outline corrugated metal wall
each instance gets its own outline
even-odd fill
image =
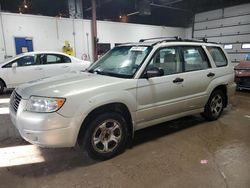
[[[194,38],[202,38],[204,37],[208,39],[208,41],[217,42],[223,44],[223,45],[228,44],[232,45],[232,49],[225,50],[228,52],[230,58],[233,63],[237,63],[245,58],[247,54],[250,54],[250,49],[242,49],[242,44],[246,43],[250,43],[250,4],[244,4],[242,5],[236,6],[223,9],[220,9],[212,11],[200,13],[195,15],[194,31],[193,32]]]

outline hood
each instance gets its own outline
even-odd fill
[[[250,69],[250,61],[242,61],[234,68],[237,69]]]
[[[53,97],[65,97],[73,95],[80,93],[86,92],[103,87],[107,87],[107,86],[116,84],[123,81],[124,79],[113,77],[106,76],[95,74],[94,74],[82,72],[78,73],[69,73],[64,75],[53,77],[38,80],[27,83],[22,85],[15,90],[21,95],[23,99],[27,99],[32,95],[38,96]]]

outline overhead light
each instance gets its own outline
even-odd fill
[[[28,7],[28,5],[27,0],[23,0],[23,6],[26,10]]]

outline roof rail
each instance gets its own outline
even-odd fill
[[[159,40],[152,44],[153,45],[154,45],[165,42],[181,41],[184,42],[195,42],[204,43],[208,43],[208,41],[208,39],[204,37],[205,38],[195,39],[184,39],[178,36],[174,36],[176,37],[162,37],[154,38],[142,39],[138,42],[143,42],[153,40]],[[210,43],[217,44],[219,43],[214,42],[209,42]]]
[[[209,42],[207,38],[203,37],[203,38],[196,39],[192,39],[194,40],[206,43],[221,44],[220,43],[216,42]]]
[[[182,40],[182,38],[178,36],[174,36],[176,37],[160,37],[152,38],[144,39],[140,39],[139,42],[143,42],[153,40],[165,40],[163,39],[168,40]]]
[[[207,43],[208,41],[208,39],[207,38],[203,38],[199,39],[191,38],[193,39],[183,39],[183,41],[190,42],[202,42]]]

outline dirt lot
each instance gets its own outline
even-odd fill
[[[62,149],[42,149],[27,143],[16,136],[11,139],[7,137],[0,141],[0,188],[14,188],[18,187],[23,188],[60,188],[64,187],[71,188],[100,187],[192,187],[217,188],[229,187],[246,188],[250,187],[250,92],[238,92],[229,106],[224,112],[222,117],[218,121],[210,122],[206,122],[199,116],[192,116],[169,122],[139,131],[135,135],[133,146],[121,155],[111,160],[103,162],[93,161],[76,149],[72,148]],[[6,134],[15,133],[7,112],[0,115],[0,128],[8,128]],[[9,94],[0,97],[0,99],[5,99],[9,97]],[[0,108],[4,108],[6,104],[0,104]]]

